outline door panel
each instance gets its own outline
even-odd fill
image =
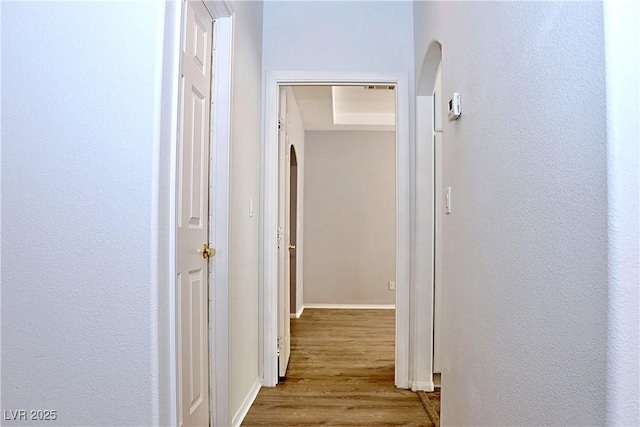
[[[287,118],[287,91],[281,87],[280,92],[280,117],[283,121],[279,135],[279,224],[282,231],[279,243],[279,258],[278,287],[279,291],[278,306],[278,318],[279,354],[278,363],[279,377],[285,378],[290,354],[290,264],[289,245],[291,241],[290,232],[290,195],[289,140],[289,122]]]
[[[180,129],[178,145],[178,185],[177,276],[178,289],[177,296],[178,311],[177,322],[178,361],[179,426],[209,426],[209,335],[208,312],[209,305],[208,260],[202,256],[202,245],[208,243],[209,223],[209,168],[212,36],[213,22],[203,3],[198,0],[186,2],[182,54],[181,98],[179,117]]]
[[[183,359],[183,380],[188,389],[186,402],[190,413],[194,412],[208,395],[207,378],[207,356],[208,352],[206,344],[206,301],[205,270],[199,269],[188,273],[181,285],[180,299],[182,303],[182,312],[186,315],[181,327],[181,331],[184,347],[189,353]]]

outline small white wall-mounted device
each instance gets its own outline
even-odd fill
[[[461,114],[461,99],[459,93],[454,93],[453,98],[448,100],[448,117],[449,121],[453,121],[458,119]]]

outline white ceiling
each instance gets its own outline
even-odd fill
[[[383,89],[366,89],[362,86],[293,86],[293,91],[304,122],[305,130],[360,130],[391,131],[395,130],[395,90]]]

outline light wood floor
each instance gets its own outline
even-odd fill
[[[306,309],[300,319],[292,320],[292,352],[286,379],[275,388],[263,387],[244,421],[243,426],[385,426],[433,426],[417,394],[407,390],[396,389],[394,385],[394,310],[344,310]]]

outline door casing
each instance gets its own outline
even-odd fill
[[[442,96],[442,76],[440,63],[436,76],[433,93],[432,114],[433,125],[432,130],[433,151],[434,191],[433,234],[434,238],[433,249],[434,266],[433,285],[434,289],[433,296],[433,373],[441,373],[442,350],[441,346],[442,326],[442,272],[443,218],[445,213],[443,200],[444,198],[442,166],[443,162],[442,151],[443,129],[442,118],[443,114],[442,107],[443,103]]]
[[[315,71],[270,71],[265,75],[264,142],[261,152],[261,174],[260,261],[260,292],[259,297],[261,313],[259,372],[263,386],[274,386],[278,383],[277,360],[278,316],[278,264],[277,233],[279,221],[278,216],[278,104],[280,86],[313,85],[344,85],[391,84],[396,86],[396,273],[396,324],[395,385],[400,388],[410,388],[409,368],[410,364],[410,318],[411,272],[410,268],[411,240],[411,174],[413,167],[411,160],[412,150],[409,127],[409,78],[407,73],[332,72]]]

